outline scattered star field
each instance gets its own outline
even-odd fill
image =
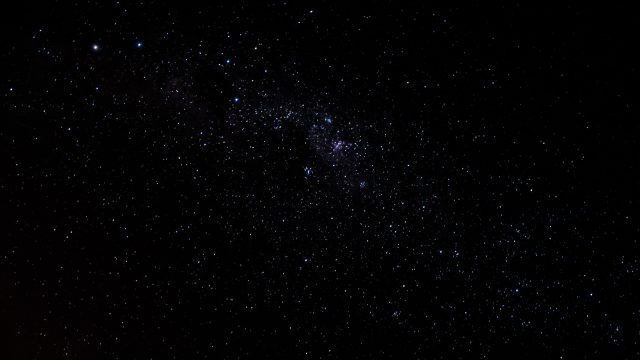
[[[14,9],[3,14],[0,149],[0,210],[3,215],[0,252],[0,359],[441,359],[458,358],[631,359],[640,357],[640,212],[638,208],[640,129],[635,92],[639,60],[634,54],[637,13],[621,7],[599,8],[564,6],[533,8],[517,5],[434,8],[410,2],[291,1],[180,3],[145,1],[56,1]]]

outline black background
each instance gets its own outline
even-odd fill
[[[639,356],[640,316],[638,237],[638,145],[637,98],[631,94],[637,83],[637,15],[632,9],[561,6],[538,9],[521,6],[438,8],[399,2],[274,2],[250,3],[52,2],[3,10],[0,204],[4,213],[0,260],[0,358],[142,358],[494,358],[506,352],[518,358],[633,358]]]

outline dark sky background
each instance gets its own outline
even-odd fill
[[[407,1],[341,2],[264,1],[257,5],[243,2],[53,1],[2,10],[0,157],[0,209],[2,213],[0,252],[0,359],[241,359],[250,358],[369,359],[496,358],[507,353],[514,358],[638,358],[640,354],[639,151],[640,139],[637,105],[637,12],[623,8],[484,6],[433,8]]]

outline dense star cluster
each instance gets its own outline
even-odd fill
[[[265,1],[251,5],[243,2],[167,3],[155,1],[54,1],[38,6],[30,3],[3,15],[0,151],[0,208],[3,220],[0,245],[0,359],[243,359],[247,358],[308,359],[555,358],[640,358],[640,222],[638,210],[640,129],[635,92],[638,58],[633,54],[636,12],[621,8],[482,6],[444,9],[394,1],[354,2]]]

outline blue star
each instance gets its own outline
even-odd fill
[[[93,51],[97,51],[96,52],[100,50],[100,46],[97,44],[93,44],[92,47]]]
[[[139,41],[136,43],[136,47],[138,48],[142,48],[143,44],[141,41]]]
[[[239,103],[240,99],[239,97],[234,97],[233,100],[234,103]]]

